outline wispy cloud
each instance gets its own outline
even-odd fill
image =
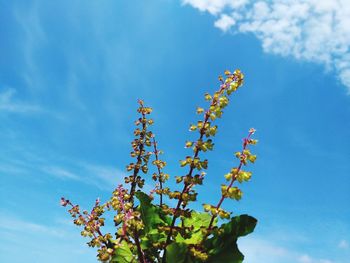
[[[271,263],[293,263],[297,262],[302,263],[334,263],[338,262],[327,259],[323,259],[318,257],[314,257],[294,249],[286,248],[268,239],[262,238],[256,238],[250,237],[248,238],[242,238],[239,242],[239,247],[245,256],[245,261],[252,263],[259,263],[263,261]]]
[[[91,174],[95,174],[96,176],[107,184],[114,185],[117,177],[121,177],[124,173],[124,172],[114,167],[107,166],[103,166],[88,164],[82,164],[83,167]]]
[[[11,153],[6,156],[1,156],[0,165],[0,172],[2,172],[2,176],[18,176],[38,179],[42,181],[48,178],[56,178],[57,180],[70,181],[75,181],[79,183],[96,186],[101,190],[105,190],[110,191],[119,184],[124,182],[125,172],[120,169],[109,164],[104,164],[104,165],[86,162],[86,161],[74,159],[66,159],[54,153],[45,155],[33,148],[28,149],[20,146]]]
[[[93,185],[97,187],[102,190],[110,190],[117,186],[118,184],[123,182],[123,172],[117,168],[109,166],[96,165],[92,164],[88,164],[84,162],[77,162],[76,161],[77,165],[48,165],[41,167],[42,172],[55,177],[62,180],[70,180],[79,181],[86,184]]]
[[[49,262],[92,262],[96,262],[94,250],[88,248],[79,235],[80,230],[71,224],[53,223],[44,223],[33,220],[29,220],[14,214],[9,215],[8,213],[0,212],[0,262],[14,262],[12,263],[22,262],[30,258],[35,259],[35,262],[47,262],[47,255],[54,255]]]
[[[313,258],[306,254],[304,255],[303,255],[298,258],[298,262],[303,263],[332,263],[335,262],[330,260],[324,259],[317,259]]]
[[[67,179],[72,180],[76,180],[80,181],[82,178],[79,176],[61,167],[51,166],[47,166],[49,167],[43,167],[42,170],[47,173],[61,179],[65,180]]]
[[[17,90],[10,88],[3,91],[0,91],[0,112],[21,113],[36,113],[41,111],[42,110],[39,106],[31,104],[16,100],[15,95]]]
[[[32,222],[20,219],[20,218],[14,216],[10,216],[2,214],[0,218],[0,230],[5,231],[17,232],[21,232],[24,230],[28,233],[32,233],[50,235],[62,237],[66,234],[61,229]]]
[[[38,89],[46,88],[42,81],[43,77],[43,72],[39,67],[37,60],[37,52],[41,50],[43,46],[43,44],[47,43],[47,39],[46,34],[43,28],[41,19],[39,14],[39,10],[38,3],[33,3],[26,6],[18,5],[14,5],[14,15],[18,24],[23,31],[23,35],[20,44],[22,50],[19,51],[23,54],[23,65],[25,65],[25,70],[20,72],[21,77],[26,81],[27,87],[33,90]]]
[[[281,263],[292,262],[293,257],[291,253],[286,249],[270,242],[262,239],[256,238],[243,238],[239,240],[239,247],[242,252],[245,256],[245,261],[252,263],[257,263],[268,259],[268,263]]]
[[[66,180],[70,180],[79,181],[83,183],[96,186],[100,189],[109,191],[114,188],[119,184],[123,184],[126,173],[116,167],[91,164],[88,164],[84,162],[75,162],[78,164],[75,166],[46,166],[42,167],[42,171],[59,179]],[[144,186],[144,191],[149,192],[153,187],[149,184],[146,183]]]
[[[268,53],[292,57],[298,60],[313,62],[324,65],[326,70],[334,70],[342,83],[348,88],[350,94],[350,7],[347,0],[325,0],[321,1],[313,0],[306,1],[302,0],[281,0],[263,1],[241,0],[182,0],[183,4],[190,5],[202,11],[208,12],[216,17],[215,26],[225,32],[231,30],[235,33],[252,33],[261,41],[263,50]]]

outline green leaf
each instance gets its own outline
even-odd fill
[[[167,237],[165,233],[158,230],[158,226],[165,225],[171,225],[171,219],[164,213],[160,207],[156,206],[151,203],[152,199],[146,194],[140,191],[139,191],[134,194],[140,202],[138,209],[140,211],[141,217],[145,227],[140,234],[141,242],[141,246],[143,250],[152,255],[155,256],[157,255],[157,250],[155,247],[156,244],[160,242],[165,242]]]
[[[167,246],[166,255],[166,262],[169,263],[194,263],[198,261],[196,261],[192,260],[192,258],[188,252],[188,248],[186,244],[182,242],[178,243],[179,242],[175,242]]]
[[[195,230],[196,229],[200,229],[200,227],[209,225],[211,218],[211,217],[208,213],[204,213],[193,211],[191,213],[191,217],[189,218],[185,218],[184,221],[185,226],[193,226]]]
[[[141,214],[141,218],[145,226],[145,232],[148,233],[157,228],[158,225],[167,225],[171,224],[171,219],[167,216],[165,214],[162,210],[161,208],[156,206],[151,203],[152,199],[146,194],[140,191],[139,191],[135,193],[135,195],[140,202],[139,209]]]
[[[239,250],[237,246],[237,239],[242,236],[244,236],[252,232],[257,224],[257,220],[251,216],[245,215],[240,215],[232,218],[230,222],[225,224],[221,225],[218,230],[214,232],[212,237],[205,242],[204,245],[209,253],[209,258],[207,262],[210,263],[222,262],[229,263],[239,263],[243,262],[244,256]]]
[[[201,227],[207,227],[209,224],[212,216],[207,213],[202,213],[194,211],[191,212],[191,217],[187,218],[185,218],[183,222],[185,227],[193,227],[193,230],[190,238],[186,239],[185,239],[179,234],[177,235],[176,240],[176,241],[180,242],[181,241],[187,244],[197,244],[201,242],[204,236],[203,235],[201,229]],[[215,219],[214,224],[214,226],[217,221],[217,219]]]
[[[116,249],[115,250],[114,254],[110,262],[121,263],[129,263],[134,261],[134,257],[130,249],[125,241],[121,241],[121,246]]]

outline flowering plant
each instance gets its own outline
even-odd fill
[[[243,141],[241,150],[235,153],[239,163],[224,176],[228,183],[221,185],[221,197],[216,204],[203,204],[204,212],[199,212],[189,208],[189,203],[197,201],[197,193],[194,187],[203,183],[208,165],[208,160],[200,157],[200,153],[213,150],[214,144],[212,139],[216,134],[218,126],[214,124],[215,120],[222,117],[223,110],[229,103],[229,96],[243,84],[243,75],[238,69],[233,72],[225,71],[225,77],[219,76],[220,88],[213,95],[205,94],[205,100],[209,102],[208,109],[197,107],[197,114],[202,115],[203,119],[194,124],[190,125],[190,131],[198,133],[198,139],[194,141],[187,141],[184,147],[192,149],[192,154],[180,161],[180,166],[188,169],[183,176],[175,176],[176,184],[182,184],[182,190],[172,190],[165,185],[170,176],[164,170],[166,163],[160,159],[162,152],[158,148],[158,143],[150,128],[154,121],[148,117],[153,110],[149,107],[145,107],[143,100],[138,101],[139,105],[138,112],[141,116],[135,121],[136,128],[134,132],[135,138],[131,143],[132,147],[131,157],[136,159],[125,168],[130,174],[124,178],[125,184],[130,186],[119,185],[114,189],[111,199],[102,204],[98,198],[91,211],[81,211],[79,206],[64,198],[61,199],[61,204],[67,208],[74,220],[74,224],[83,227],[82,236],[91,238],[87,245],[97,248],[99,260],[103,262],[180,263],[218,262],[233,263],[243,262],[244,257],[237,247],[237,239],[250,233],[254,230],[257,220],[249,215],[230,216],[232,214],[222,208],[222,204],[225,199],[241,200],[242,192],[234,183],[242,183],[250,180],[252,173],[244,170],[247,165],[255,162],[257,156],[250,152],[249,147],[257,143],[252,137],[256,130],[250,129],[247,136]],[[103,233],[102,229],[105,223],[104,213],[108,211],[114,211],[115,234]],[[149,163],[153,164],[154,172],[151,177],[155,182],[155,187],[148,195],[142,190],[149,171]],[[174,199],[176,204],[174,208],[169,205],[168,199]],[[158,194],[158,198],[153,197]]]

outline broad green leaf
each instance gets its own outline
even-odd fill
[[[200,227],[204,226],[208,226],[210,222],[211,218],[211,217],[208,213],[204,213],[193,211],[191,213],[191,217],[189,218],[185,218],[184,221],[185,226],[193,226],[195,230],[196,229],[200,229]]]
[[[194,263],[199,261],[194,261],[188,252],[188,248],[186,244],[181,242],[180,243],[176,242],[173,243],[167,246],[166,257],[166,262],[169,263]]]
[[[140,191],[139,191],[135,193],[135,195],[140,202],[139,208],[141,215],[142,220],[145,226],[145,232],[148,233],[153,229],[157,228],[157,225],[167,225],[171,223],[171,219],[167,216],[164,213],[160,208],[156,206],[151,203],[151,198],[146,194]]]
[[[196,244],[200,243],[203,238],[203,233],[202,235],[201,227],[208,227],[212,216],[207,213],[202,213],[194,211],[191,212],[191,217],[189,218],[185,218],[183,223],[186,227],[190,227],[193,226],[193,230],[190,238],[186,239],[185,239],[179,234],[177,235],[176,240],[176,241],[181,242],[183,242],[187,244]],[[214,224],[215,225],[217,221],[217,219],[215,219]]]
[[[138,209],[141,214],[141,218],[145,226],[140,236],[141,240],[141,246],[143,250],[147,250],[151,255],[156,256],[157,254],[157,249],[155,249],[155,244],[166,241],[166,234],[163,232],[159,232],[158,226],[163,225],[168,225],[171,223],[171,219],[167,216],[165,214],[160,207],[156,206],[151,203],[151,198],[146,194],[140,191],[134,193],[140,202]]]
[[[116,249],[112,258],[110,262],[121,263],[127,263],[134,262],[134,257],[130,249],[125,241],[122,241],[121,246]]]
[[[212,237],[205,242],[204,245],[209,253],[209,258],[207,262],[210,263],[222,262],[229,263],[239,263],[243,262],[244,256],[239,250],[237,246],[237,239],[242,236],[244,236],[252,232],[257,224],[257,220],[251,216],[245,215],[241,215],[236,217],[232,218],[230,222],[222,225],[219,229],[220,231],[214,232]]]

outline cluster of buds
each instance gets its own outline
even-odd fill
[[[133,230],[137,230],[142,229],[143,225],[142,221],[140,219],[140,213],[134,210],[132,202],[130,200],[128,192],[121,184],[115,190],[109,203],[110,205],[117,213],[114,217],[114,222],[117,227],[121,225],[117,232],[117,238],[119,237],[122,239],[127,239],[128,234]]]
[[[85,210],[81,212],[79,205],[74,205],[68,200],[62,197],[60,202],[63,207],[69,206],[71,207],[68,211],[74,219],[74,224],[78,226],[83,226],[84,228],[81,234],[84,237],[88,237],[92,239],[86,244],[92,247],[98,247],[101,253],[98,253],[98,256],[101,260],[107,255],[101,251],[111,251],[109,247],[112,246],[113,243],[111,234],[107,233],[108,234],[102,235],[101,228],[104,224],[105,219],[101,217],[105,211],[108,205],[101,205],[99,199],[95,200],[95,204],[90,213]]]
[[[207,252],[200,246],[197,246],[193,245],[189,247],[189,251],[193,257],[194,257],[202,261],[206,261],[208,258],[209,257]]]
[[[256,155],[251,154],[249,150],[247,149],[241,152],[237,152],[236,151],[235,156],[238,158],[242,161],[245,166],[249,160],[252,163],[254,163],[256,159]]]
[[[204,177],[206,173],[203,171],[199,174],[197,174],[193,176],[185,175],[187,176],[177,176],[175,177],[176,181],[176,183],[180,183],[183,182],[187,185],[202,185]]]
[[[187,156],[185,160],[180,161],[181,168],[187,165],[188,165],[198,170],[207,169],[208,167],[208,160],[206,159],[202,161],[201,160],[199,157],[195,157]]]
[[[219,216],[222,219],[229,219],[231,213],[230,213],[219,207],[219,208],[215,206],[209,204],[205,204],[203,205],[204,211],[209,213],[213,216],[215,217]]]
[[[242,194],[243,194],[241,190],[237,187],[230,187],[226,185],[222,184],[224,185],[221,185],[221,190],[222,196],[224,196],[226,198],[230,198],[238,201],[239,200],[242,198]]]
[[[231,181],[234,178],[240,183],[249,181],[251,179],[252,173],[247,171],[239,170],[236,168],[232,168],[230,172],[224,175],[224,176],[227,181]]]

